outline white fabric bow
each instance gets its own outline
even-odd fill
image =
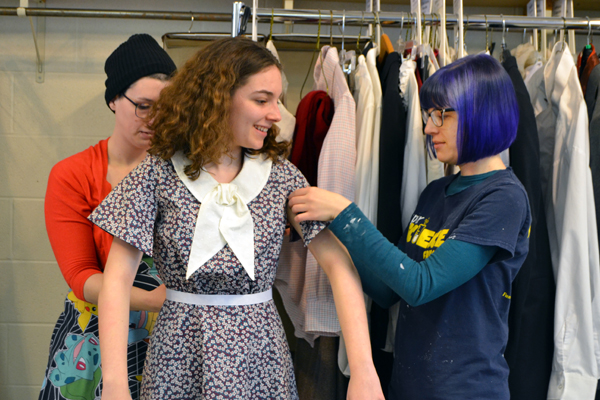
[[[202,172],[197,180],[192,181],[185,174],[184,169],[190,162],[181,152],[177,152],[171,160],[180,179],[201,204],[194,233],[186,275],[187,279],[227,244],[236,256],[251,279],[254,280],[254,237],[252,216],[247,206],[260,192],[267,182],[271,171],[272,161],[261,155],[255,158],[246,156],[241,171],[231,183],[219,183],[208,173]]]

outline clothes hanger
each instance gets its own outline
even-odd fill
[[[405,42],[402,38],[402,31],[404,23],[404,14],[402,14],[401,19],[401,24],[399,32],[399,34],[397,42],[397,51],[404,61],[404,57],[403,54],[406,47],[406,43]]]
[[[464,53],[467,54],[467,47],[466,34],[468,29],[469,23],[469,15],[467,15],[466,18],[466,24],[464,25],[463,32],[463,39]]]
[[[502,39],[501,46],[503,51],[506,50],[506,41],[505,39],[507,31],[506,27],[506,23],[504,18],[501,13],[502,21]]]
[[[345,21],[346,17],[345,14],[345,10],[343,10],[342,27],[341,34],[342,32],[342,39],[340,55],[340,62],[342,70],[345,74],[349,76],[355,69],[356,65],[356,59],[355,52],[351,50],[352,51],[346,51],[344,47],[345,43]]]
[[[240,27],[238,34],[238,36],[240,36],[246,33],[247,25],[251,12],[250,8],[246,6],[243,7],[243,12],[241,16]]]
[[[561,31],[561,38],[564,40],[561,40],[561,51],[564,51],[566,43],[566,41],[565,34],[567,29],[566,22],[566,18],[564,17],[562,17],[563,21],[563,28]]]
[[[329,29],[330,37],[330,47],[333,47],[333,37],[332,33],[333,29],[333,12],[334,11],[330,10],[330,31]]]
[[[251,8],[252,14],[252,34],[251,36],[253,41],[257,42],[258,40],[257,36],[258,34],[258,21],[256,13],[257,13],[258,7],[258,0],[253,0],[252,9]]]
[[[321,59],[321,63],[323,63],[321,50],[320,45],[321,25],[322,21],[321,10],[319,10],[318,30],[317,37],[316,47],[313,52],[310,64],[306,75],[300,91],[300,100],[303,98],[302,94],[309,75],[312,69],[312,66],[314,61],[315,53],[319,51],[319,56]],[[326,92],[329,93],[328,83],[325,75],[323,73],[323,77],[326,85]]]
[[[356,45],[356,51],[357,53],[361,53],[360,45],[360,41],[362,33],[362,30],[364,22],[364,11],[362,11],[361,23],[360,24],[359,32]]]
[[[592,37],[591,26],[591,22],[589,16],[586,16],[588,23],[588,29],[587,40],[586,49],[590,49],[592,44]]]
[[[379,55],[380,53],[381,48],[380,37],[377,37],[377,30],[373,29],[372,35],[372,39],[374,46],[376,50],[376,55]],[[379,27],[379,31],[383,34],[383,29],[382,29],[379,17],[379,12],[373,10],[373,14],[375,18],[376,27]]]
[[[433,40],[431,45],[433,49],[438,48],[440,51],[439,47],[441,47],[441,42],[438,46],[438,34],[439,26],[441,23],[441,15],[434,13],[434,18],[435,22],[433,30],[434,30],[433,36]]]
[[[194,22],[194,16],[192,11],[190,11],[191,17],[191,24],[188,30],[188,33],[191,33],[191,30],[193,26]],[[588,20],[589,22],[589,17]]]
[[[268,41],[272,41],[273,33],[274,15],[274,10],[272,7],[272,14],[270,24],[270,29]]]
[[[489,36],[489,26],[487,18],[487,15],[484,15],[485,19],[485,51],[488,55],[490,54],[490,50],[488,42]]]
[[[380,42],[380,49],[378,57],[378,60],[377,60],[380,64],[383,63],[387,55],[393,52],[394,52],[394,48],[389,37],[386,33],[383,32],[383,29],[381,29]]]

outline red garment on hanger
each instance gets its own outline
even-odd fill
[[[583,71],[581,71],[582,60],[582,56],[585,50],[581,52],[578,56],[577,65],[577,69],[582,90],[584,96],[585,96],[587,85],[590,75],[595,67],[600,64],[600,60],[597,54],[596,54],[594,45],[590,44],[591,48],[591,52],[585,61],[585,65]]]
[[[318,168],[318,162],[322,146],[332,121],[334,113],[334,103],[330,96],[324,91],[310,91],[300,102],[296,114],[296,122],[290,159],[293,164],[297,166],[307,179],[311,186],[317,186]]]

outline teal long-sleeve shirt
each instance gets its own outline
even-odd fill
[[[497,249],[495,246],[482,246],[458,240],[447,240],[429,257],[421,262],[414,261],[384,237],[353,202],[330,224],[329,228],[347,248],[358,271],[363,285],[363,290],[382,307],[388,307],[397,302],[399,296],[412,306],[417,306],[431,301],[456,288],[471,279],[491,260]]]

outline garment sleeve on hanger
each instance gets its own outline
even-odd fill
[[[382,113],[382,91],[381,82],[376,63],[377,55],[377,50],[374,48],[369,50],[366,59],[367,68],[372,81],[374,104],[375,102],[372,138],[372,143],[370,155],[370,163],[371,175],[369,191],[371,198],[371,207],[369,212],[373,219],[371,220],[377,227],[377,198],[379,182],[379,158],[380,136]]]
[[[411,217],[417,205],[420,194],[427,184],[425,164],[425,147],[423,131],[423,124],[420,106],[418,85],[415,76],[416,63],[412,61],[405,61],[400,68],[400,76],[399,89],[407,107],[407,117],[406,140],[404,151],[404,162],[401,195],[402,215],[402,227],[408,226]]]
[[[535,116],[528,92],[514,56],[509,54],[504,57],[503,65],[510,77],[516,92],[520,115],[516,139],[510,147],[510,160],[512,169],[527,191],[532,217],[530,236],[529,253],[513,283],[511,304],[509,314],[509,336],[505,354],[505,358],[510,368],[509,387],[512,400],[529,400],[533,398],[546,398],[552,365],[553,343],[554,297],[555,285],[552,270],[545,213],[541,196],[539,142]]]
[[[540,139],[540,155],[542,191],[544,196],[554,274],[557,286],[556,293],[554,329],[554,357],[548,395],[548,399],[585,399],[594,397],[598,379],[600,351],[598,341],[600,330],[600,271],[597,230],[589,160],[588,119],[575,64],[567,46],[558,42],[544,69],[544,82],[545,98],[537,94],[532,97]]]
[[[328,91],[329,95],[333,100],[335,107],[332,121],[323,142],[318,162],[318,185],[322,188],[342,195],[351,201],[355,197],[354,180],[354,169],[356,161],[356,152],[355,103],[340,65],[337,51],[334,47],[324,46],[315,66],[314,75],[314,90]],[[325,272],[320,268],[312,254],[285,254],[295,261],[306,259],[304,275],[295,285],[299,287],[296,293],[301,292],[299,298],[286,300],[286,293],[281,293],[286,309],[289,301],[295,301],[298,312],[288,312],[291,318],[299,316],[301,320],[293,322],[295,327],[302,326],[302,331],[296,331],[296,336],[303,338],[312,344],[317,337],[323,335],[327,336],[338,335],[340,330],[330,285]]]
[[[358,58],[358,63],[355,75],[355,87],[354,96],[357,108],[356,113],[357,158],[355,174],[356,195],[355,202],[372,222],[376,220],[376,216],[372,213],[378,209],[371,206],[372,202],[376,201],[371,191],[372,171],[371,167],[373,146],[373,139],[376,105],[374,95],[373,86],[366,62],[365,57],[361,54]]]

